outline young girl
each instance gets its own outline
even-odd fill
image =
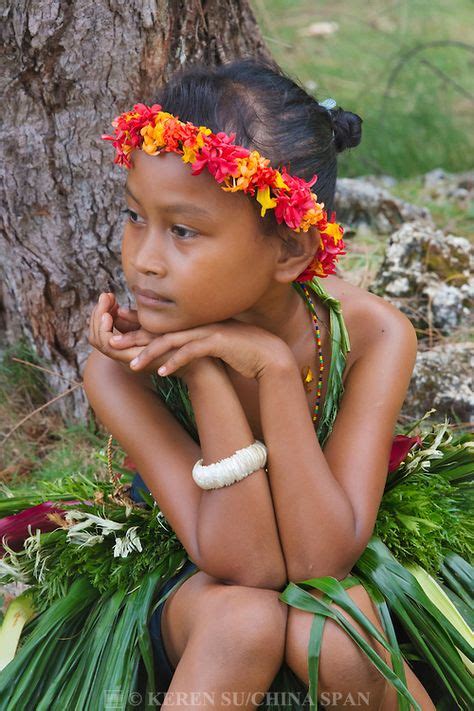
[[[136,463],[135,498],[140,486],[149,490],[188,553],[189,561],[166,585],[170,593],[150,621],[161,690],[169,690],[163,707],[183,705],[207,709],[205,691],[212,695],[213,707],[255,708],[284,662],[307,687],[309,683],[308,648],[313,614],[286,606],[278,597],[288,582],[324,576],[345,580],[370,539],[385,485],[393,432],[414,365],[417,338],[409,321],[389,303],[334,276],[335,259],[343,251],[342,232],[332,215],[338,152],[360,143],[361,119],[355,114],[319,103],[274,65],[242,59],[211,70],[198,67],[177,74],[158,91],[153,108],[139,104],[115,122],[116,161],[128,167],[124,198],[128,217],[123,233],[122,262],[127,283],[136,298],[136,309],[120,309],[113,294],[103,293],[91,316],[89,342],[94,348],[83,375],[86,392],[94,412]],[[397,709],[397,694],[348,635],[332,620],[326,619],[322,640],[319,680],[320,701],[338,708],[362,692],[367,709]],[[199,436],[199,446],[156,394],[158,376],[180,378],[187,388]],[[361,584],[348,588],[348,594],[379,631],[383,629],[376,609]],[[425,689],[405,662],[407,688],[423,710],[435,709]],[[390,656],[380,643],[358,627],[372,647],[390,664]],[[246,692],[238,701],[224,694]]]

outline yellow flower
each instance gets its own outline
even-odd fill
[[[265,215],[267,209],[270,209],[275,207],[278,202],[270,197],[270,187],[266,186],[265,188],[261,188],[257,190],[257,201],[262,205],[261,212],[261,218]]]
[[[300,226],[303,231],[307,232],[310,226],[318,223],[321,219],[323,215],[323,209],[321,204],[315,203],[314,207],[307,211],[303,216]]]
[[[275,187],[278,188],[284,188],[288,190],[289,186],[285,183],[280,172],[276,170],[276,183]]]
[[[198,150],[202,148],[204,144],[204,136],[212,133],[211,130],[203,126],[201,126],[196,134],[195,139],[193,146],[183,144],[183,153],[182,158],[183,162],[188,163],[193,163],[196,159],[196,155]]]
[[[159,111],[156,115],[155,120],[156,124],[158,122],[163,123],[169,118],[175,118],[172,114],[167,112]]]
[[[237,176],[232,176],[232,186],[228,179],[224,182],[227,186],[222,189],[229,192],[235,192],[241,190],[245,190],[251,182],[252,177],[257,171],[262,159],[260,155],[257,151],[253,151],[246,157],[237,159]]]
[[[150,125],[146,125],[139,131],[143,137],[142,149],[149,155],[155,155],[159,153],[158,146],[161,144],[157,140],[156,134],[155,127]]]
[[[191,163],[195,161],[196,157],[196,151],[194,147],[186,146],[188,145],[183,145],[183,153],[182,158],[183,162],[187,163]]]
[[[205,135],[209,135],[213,132],[212,131],[204,126],[200,126],[196,137],[196,141],[198,146],[201,147],[204,145],[204,137]]]
[[[335,244],[336,244],[341,240],[342,236],[339,226],[337,223],[328,223],[326,229],[324,229],[324,233],[330,235],[333,239]]]

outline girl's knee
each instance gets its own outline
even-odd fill
[[[345,693],[352,690],[370,694],[374,699],[381,701],[386,689],[387,682],[367,656],[351,637],[334,621],[327,619],[324,626],[321,647],[319,674],[319,681],[320,691],[331,693],[338,692]],[[387,661],[385,654],[381,653],[381,645],[375,646],[374,639],[367,635],[358,624],[351,620],[351,623],[370,645]]]
[[[321,644],[319,668],[319,685],[321,692],[336,692],[351,689],[371,690],[373,696],[382,697],[386,687],[385,680],[366,655],[338,623],[326,617],[323,629]],[[286,662],[305,683],[309,684],[308,655],[309,638],[314,615],[297,609],[291,608],[289,612],[285,654]],[[360,584],[346,591],[359,608],[383,634],[382,627],[369,596]],[[389,653],[369,635],[338,605],[330,603],[331,608],[338,610],[389,665]],[[319,599],[323,596],[320,591],[312,590],[311,594]]]
[[[248,646],[271,653],[273,650],[283,657],[288,609],[286,605],[279,600],[279,592],[273,590],[233,585],[217,584],[211,586],[207,589],[202,601],[201,624],[213,629],[215,633],[236,640],[243,641]]]

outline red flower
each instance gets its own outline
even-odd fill
[[[252,197],[256,189],[265,188],[268,184],[273,190],[276,182],[277,171],[267,165],[267,166],[259,168],[256,173],[252,176],[251,181],[251,185],[253,189],[251,192]]]
[[[182,152],[179,143],[182,142],[188,138],[189,133],[181,130],[181,123],[177,118],[173,117],[167,120],[164,126],[163,134],[163,138],[165,145],[165,152]]]
[[[143,126],[154,123],[154,118],[161,109],[160,105],[156,104],[149,107],[142,103],[134,104],[133,111],[126,112],[116,117],[112,123],[115,129],[114,135],[102,135],[101,139],[113,141],[113,145],[116,149],[116,155],[114,159],[114,163],[131,168],[131,163],[128,154],[133,148],[140,147],[143,141],[140,131]]]
[[[396,435],[393,440],[388,467],[388,473],[395,471],[406,458],[409,452],[415,445],[419,445],[422,441],[419,436],[411,437],[403,435]]]
[[[284,166],[281,172],[283,180],[289,187],[289,193],[283,189],[278,189],[277,203],[275,210],[275,216],[278,223],[284,222],[293,229],[296,229],[300,224],[304,214],[314,207],[313,200],[309,189],[317,180],[316,174],[308,183],[303,179],[296,176],[292,176],[288,174]]]
[[[200,150],[197,158],[192,164],[192,175],[199,175],[206,166],[213,177],[220,183],[229,175],[236,175],[238,167],[237,158],[247,157],[251,152],[246,149],[232,144],[236,134],[233,133],[228,136],[223,132],[219,132],[213,138],[209,137],[205,145]]]
[[[9,546],[15,550],[21,550],[24,540],[31,535],[28,527],[30,524],[32,533],[38,528],[43,532],[48,532],[58,528],[58,523],[48,518],[48,514],[62,514],[67,513],[52,502],[48,501],[42,503],[28,508],[18,513],[0,519],[0,544],[2,543],[4,536]],[[64,504],[76,504],[82,502],[76,501],[68,501]],[[4,548],[0,545],[0,549],[0,553],[4,553]]]
[[[324,277],[335,272],[335,266],[338,256],[344,254],[343,228],[335,222],[335,212],[328,223],[326,212],[322,210],[324,204],[317,203],[317,196],[310,189],[318,179],[316,174],[309,181],[289,174],[286,165],[277,171],[270,166],[270,161],[258,153],[234,143],[236,133],[227,134],[222,131],[216,134],[204,126],[195,126],[190,122],[182,123],[178,117],[163,111],[159,104],[149,106],[139,103],[134,105],[133,110],[121,114],[113,120],[114,135],[102,135],[103,139],[112,141],[116,151],[114,162],[131,168],[130,153],[136,148],[141,148],[151,155],[167,152],[174,152],[182,156],[184,161],[191,164],[192,175],[198,175],[206,168],[224,190],[234,192],[241,190],[256,197],[261,206],[261,216],[265,215],[266,210],[274,209],[277,223],[284,223],[297,232],[307,230],[315,224],[321,235],[321,244],[312,261],[296,281],[307,281],[315,276]]]

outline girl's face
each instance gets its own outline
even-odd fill
[[[156,334],[185,329],[234,317],[252,309],[266,294],[267,300],[272,289],[277,236],[262,236],[258,230],[258,219],[247,196],[242,193],[226,193],[206,170],[194,177],[189,165],[183,163],[180,156],[172,153],[150,156],[141,150],[134,150],[130,156],[132,165],[129,171],[125,192],[126,205],[129,211],[122,241],[122,264],[128,285],[134,294],[136,288],[152,290],[169,299],[171,303],[150,305],[136,302],[138,317],[143,328]],[[242,320],[253,320],[244,316]]]

